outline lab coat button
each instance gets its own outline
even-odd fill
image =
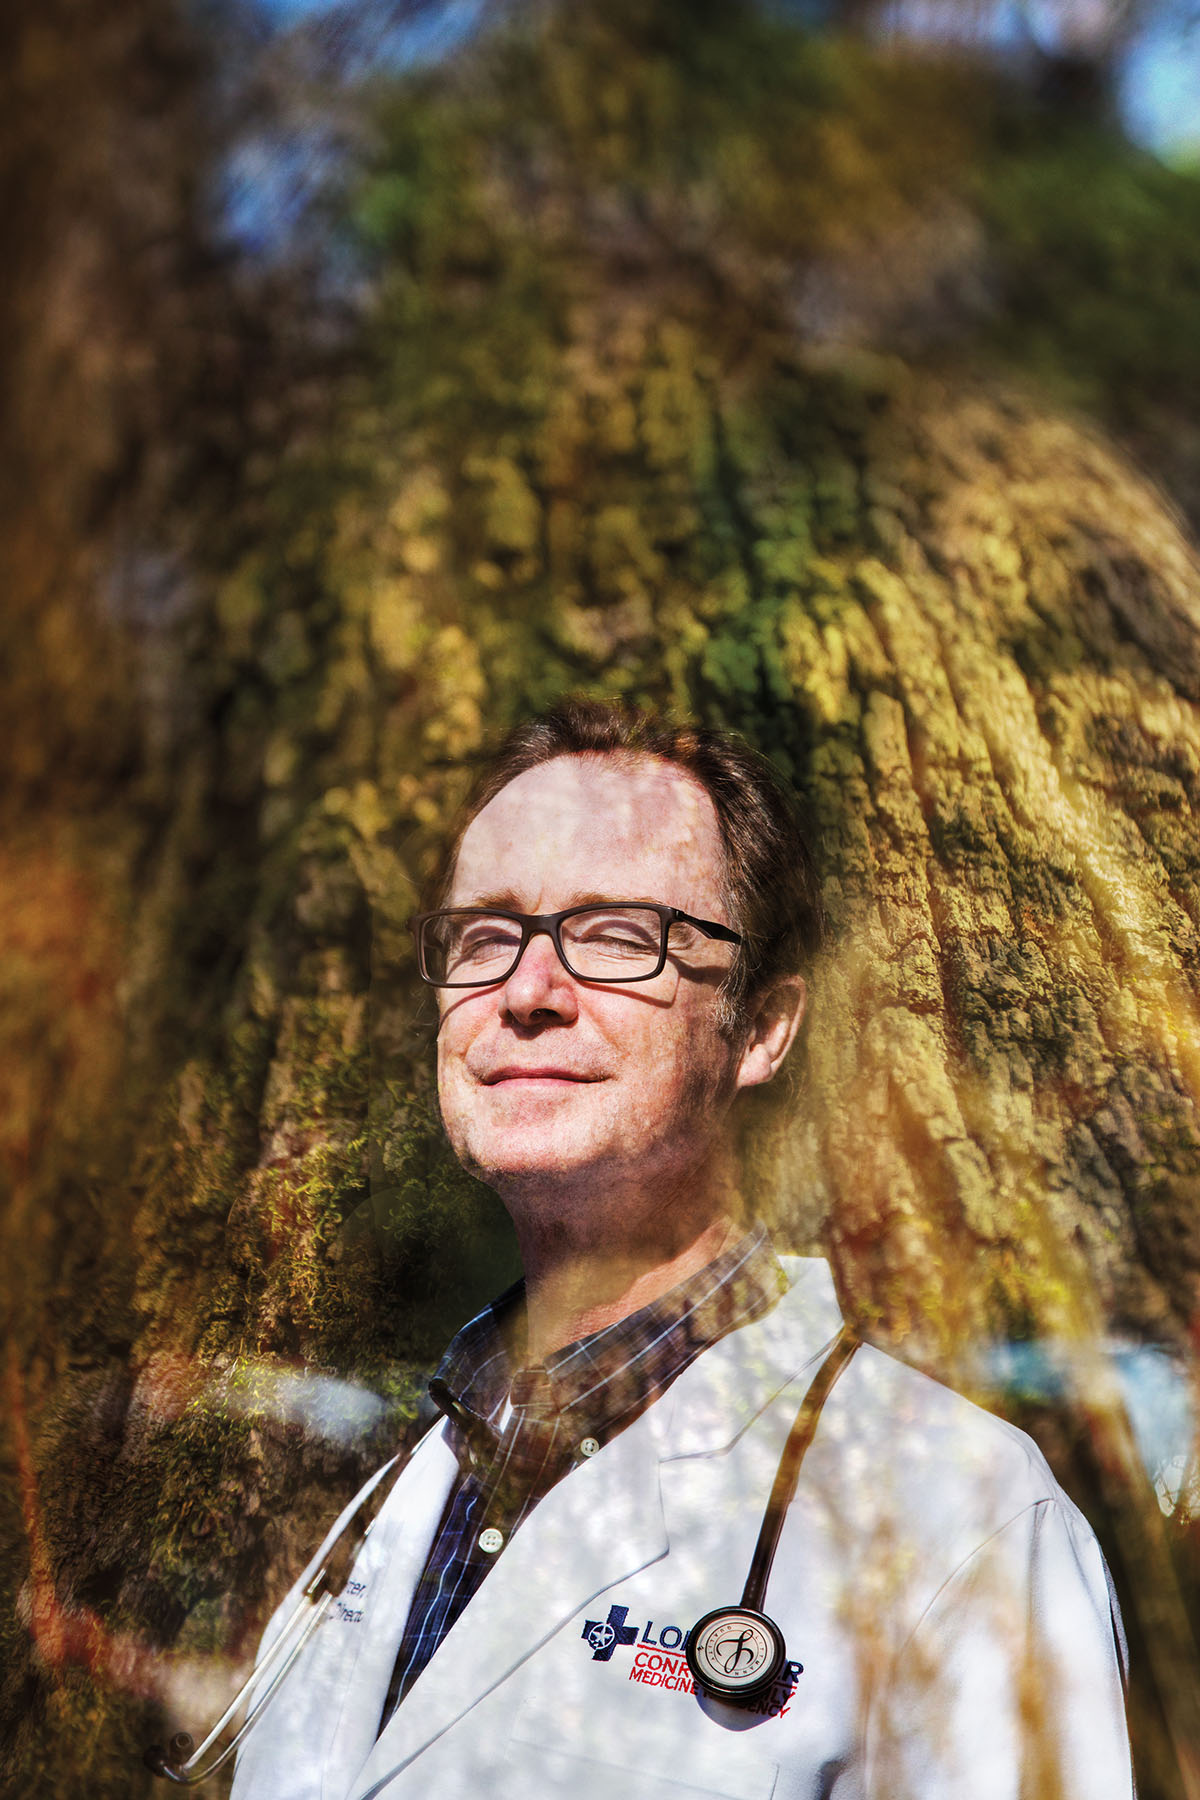
[[[503,1533],[495,1527],[488,1527],[481,1532],[478,1541],[479,1547],[489,1554],[495,1554],[502,1548],[504,1541]]]
[[[586,1458],[594,1456],[600,1450],[600,1445],[597,1439],[589,1436],[582,1440],[579,1447],[581,1455]]]

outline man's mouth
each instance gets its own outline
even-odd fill
[[[488,1086],[511,1082],[536,1082],[570,1084],[584,1084],[603,1079],[603,1076],[547,1065],[543,1066],[508,1066],[490,1072],[481,1078],[482,1084]]]

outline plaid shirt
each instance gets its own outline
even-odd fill
[[[768,1312],[786,1289],[786,1279],[761,1225],[716,1260],[631,1316],[552,1353],[543,1365],[513,1368],[522,1354],[525,1318],[523,1283],[518,1283],[459,1331],[430,1385],[431,1396],[449,1421],[449,1438],[460,1468],[412,1600],[381,1721],[381,1730],[502,1553],[503,1547],[551,1486],[637,1418],[702,1352],[727,1333]]]

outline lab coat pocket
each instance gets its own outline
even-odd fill
[[[523,1792],[532,1796],[569,1794],[573,1800],[659,1800],[689,1800],[693,1796],[717,1796],[724,1800],[771,1800],[779,1767],[745,1742],[744,1734],[715,1731],[700,1712],[676,1703],[674,1719],[621,1709],[620,1714],[559,1704],[537,1694],[518,1711],[506,1756],[511,1769],[523,1771]]]

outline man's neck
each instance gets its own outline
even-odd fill
[[[526,1250],[526,1275],[529,1364],[536,1364],[552,1352],[632,1315],[711,1262],[737,1240],[742,1229],[731,1215],[723,1211],[684,1243],[638,1247],[575,1249],[568,1254],[547,1254],[543,1245]]]

